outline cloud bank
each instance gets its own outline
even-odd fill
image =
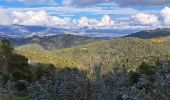
[[[161,16],[163,17],[164,21],[164,22],[166,25],[170,25],[170,8],[169,7],[165,7],[165,8],[161,10]]]
[[[11,11],[7,9],[0,9],[0,25],[10,25],[14,24],[23,25],[35,25],[50,26],[54,27],[61,26],[66,27],[64,26],[77,27],[84,27],[103,28],[109,28],[120,29],[139,28],[153,28],[166,26],[170,26],[170,8],[168,7],[166,7],[160,11],[160,16],[155,15],[153,14],[143,13],[139,13],[135,14],[130,17],[123,18],[119,18],[115,19],[110,16],[106,14],[101,17],[101,18],[97,20],[98,19],[89,18],[85,16],[75,19],[73,19],[69,17],[63,17],[63,18],[55,16],[50,15],[47,11],[39,10],[38,12],[37,10],[33,11]]]
[[[69,24],[69,20],[64,18],[62,19],[56,16],[52,16],[48,15],[46,11],[33,11],[19,12],[17,11],[9,12],[4,9],[0,9],[0,17],[1,15],[0,19],[1,23],[0,24],[3,25],[10,25],[14,24],[23,25],[35,25],[50,26],[61,25],[65,25]]]
[[[111,16],[105,15],[100,19],[102,20],[99,21],[95,19],[90,19],[84,16],[85,17],[82,17],[76,21],[75,22],[78,26],[82,27],[83,26],[98,27],[110,27],[114,25],[114,21],[109,17]]]
[[[137,14],[131,18],[135,20],[133,21],[135,21],[140,24],[143,25],[150,25],[154,26],[158,25],[159,21],[158,22],[158,17],[154,15],[142,13],[138,13],[140,14]]]

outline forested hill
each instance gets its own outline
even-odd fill
[[[0,38],[8,38],[14,47],[20,46],[33,44],[37,44],[41,46],[46,50],[52,50],[56,49],[69,48],[77,46],[84,45],[101,40],[106,40],[110,38],[105,38],[99,37],[101,38],[94,37],[90,37],[75,35],[66,34],[62,34],[60,35],[42,36],[43,37],[39,36],[23,37],[18,37],[20,38],[14,37],[0,36]],[[147,30],[146,30],[131,34],[123,37],[132,37],[144,39],[149,39],[165,37],[170,36],[170,29],[166,28],[163,29]]]
[[[108,70],[115,66],[118,66],[126,64],[127,67],[130,67],[127,69],[134,69],[142,63],[142,62],[152,60],[150,59],[165,58],[166,56],[170,56],[170,50],[169,45],[170,39],[168,38],[148,39],[128,38],[118,38],[116,39],[99,41],[82,46],[57,50],[53,50],[53,52],[47,52],[42,50],[41,47],[37,48],[38,46],[32,45],[28,45],[16,48],[16,51],[20,54],[24,55],[30,59],[43,63],[47,63],[49,62],[59,67],[69,66],[81,68],[86,69],[90,68],[97,64],[102,64],[104,69],[104,70]]]
[[[57,97],[61,100],[67,100],[66,98],[73,100],[120,100],[128,98],[130,100],[132,100],[138,96],[137,100],[146,100],[145,96],[152,96],[150,100],[154,100],[158,99],[161,100],[162,96],[169,98],[168,90],[169,92],[169,88],[170,58],[170,37],[160,38],[145,39],[133,38],[129,37],[127,38],[117,38],[110,40],[103,40],[94,42],[83,45],[70,48],[56,49],[50,51],[46,50],[39,44],[29,44],[17,47],[13,51],[13,48],[7,40],[0,41],[0,65],[0,85],[2,85],[0,89],[1,90],[0,95],[1,95],[0,100],[20,100],[56,100]],[[68,36],[70,37],[66,43],[68,43],[75,38]],[[7,96],[12,99],[6,99],[6,95]],[[163,89],[165,92],[159,92]],[[162,95],[154,95],[158,93]],[[156,93],[152,91],[155,89]],[[168,100],[167,98],[162,100]],[[45,41],[41,41],[40,43]]]
[[[162,28],[164,29],[157,28],[159,29],[150,30],[146,30],[135,33],[125,36],[126,37],[135,37],[143,39],[146,39],[157,38],[170,36],[170,29],[168,28]]]
[[[103,38],[84,37],[86,36],[71,35],[67,34],[63,34],[61,35],[57,35],[47,36],[39,37],[41,36],[36,36],[24,38],[9,38],[9,39],[13,46],[18,46],[30,44],[37,44],[41,45],[44,49],[49,50],[61,48],[68,48],[72,47],[86,44],[97,41],[101,40]]]
[[[9,41],[5,40],[0,41],[0,95],[0,100],[56,100],[56,98],[59,100],[169,100],[170,80],[170,63],[167,59],[162,61],[160,58],[169,51],[165,44],[160,43],[158,44],[152,43],[152,41],[132,38],[128,38],[124,39],[118,39],[107,41],[102,41],[90,44],[86,46],[82,47],[78,47],[71,49],[60,50],[53,53],[42,51],[42,53],[34,48],[25,54],[28,58],[16,53],[16,51],[13,51],[13,47],[10,45]],[[111,65],[109,72],[102,74],[103,66],[100,64],[95,65],[87,70],[83,70],[78,66],[71,67],[69,65],[66,67],[68,60],[62,60],[62,58],[67,58],[71,57],[70,53],[74,57],[75,61],[83,61],[83,63],[91,63],[95,64],[97,60],[98,62],[103,63],[109,64],[108,61],[113,62],[103,68],[105,68]],[[54,66],[52,64],[57,61],[58,52],[61,55],[59,63],[63,62],[64,67]],[[155,60],[155,63],[149,63],[145,61],[149,59],[152,55],[155,57],[159,57],[159,60]],[[29,59],[34,56],[34,58],[40,60],[44,63],[31,63]],[[129,71],[129,69],[127,66],[135,65],[139,64],[136,70]],[[125,61],[121,62],[121,58],[125,58]],[[44,64],[45,59],[49,64]],[[113,63],[117,64],[115,68]],[[28,54],[32,53],[33,55]],[[145,98],[148,97],[149,99]]]

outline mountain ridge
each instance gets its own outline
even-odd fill
[[[143,39],[159,38],[164,37],[170,36],[170,28],[156,28],[158,29],[149,30],[145,30],[134,33],[124,36],[125,37],[135,37]]]
[[[99,28],[83,27],[77,27],[67,26],[63,27],[59,26],[54,27],[42,26],[33,26],[17,25],[10,25],[8,26],[0,25],[0,36],[3,35],[15,37],[25,37],[38,36],[48,36],[52,35],[67,34],[79,35],[83,36],[94,37],[118,37],[123,36],[127,34],[127,32],[129,33],[133,32],[137,32],[137,30],[131,29],[122,29],[106,28]]]

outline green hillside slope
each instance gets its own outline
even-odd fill
[[[83,46],[76,47],[67,49],[58,49],[51,52],[45,52],[47,51],[38,50],[38,52],[35,48],[29,47],[31,49],[28,49],[28,46],[19,48],[16,48],[16,51],[20,54],[24,55],[33,60],[35,60],[41,62],[51,63],[59,67],[61,67],[66,66],[71,64],[73,66],[85,69],[88,69],[97,64],[101,64],[103,65],[103,69],[107,71],[108,70],[115,66],[125,66],[129,68],[129,70],[135,70],[137,66],[139,66],[142,62],[149,61],[154,59],[155,60],[158,58],[163,59],[169,57],[170,53],[169,42],[169,38],[154,39],[150,39],[146,40],[134,38],[117,38],[119,39],[108,40],[96,42]],[[37,52],[35,53],[31,52],[33,51]],[[154,41],[159,41],[160,42],[156,42]],[[27,48],[26,50],[24,49]]]

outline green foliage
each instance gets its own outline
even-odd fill
[[[158,43],[153,43],[153,41],[133,38],[117,38],[117,39],[95,42],[87,45],[64,49],[57,49],[53,51],[47,51],[41,46],[36,44],[32,44],[20,47],[15,49],[15,53],[9,49],[11,45],[1,46],[8,49],[2,49],[1,55],[4,55],[9,59],[1,60],[0,61],[6,61],[4,65],[4,63],[1,64],[8,68],[8,76],[12,75],[15,79],[14,83],[22,80],[29,81],[28,86],[20,84],[15,85],[19,91],[23,91],[28,87],[30,98],[35,100],[40,99],[47,99],[54,100],[58,98],[62,100],[81,100],[79,99],[90,100],[88,99],[97,100],[101,99],[104,100],[119,100],[123,98],[126,100],[128,99],[132,100],[136,98],[139,100],[144,100],[149,98],[151,100],[156,98],[160,98],[164,96],[167,98],[169,97],[169,88],[169,62],[166,62],[170,57],[170,49],[168,38],[166,41]],[[158,95],[154,95],[154,93],[160,93],[156,91],[163,91]],[[156,62],[164,60],[165,62]],[[9,52],[10,55],[4,53]],[[160,84],[162,80],[163,84]],[[152,90],[156,90],[153,93]]]
[[[68,66],[70,67],[74,67],[79,65],[74,62],[68,59],[62,58],[61,57],[54,54],[48,51],[43,50],[42,47],[36,44],[32,44],[34,45],[30,45],[22,46],[20,47],[15,50],[16,52],[17,53],[25,56],[29,59],[35,62],[39,63],[48,64],[52,64],[56,66],[57,67],[63,68]]]
[[[167,100],[170,98],[169,93],[170,80],[169,74],[170,76],[170,69],[169,71],[167,70],[170,66],[169,62],[165,61],[160,61],[159,66],[157,62],[155,66],[154,64],[155,71],[150,75],[145,72],[150,72],[150,69],[146,68],[146,66],[150,67],[149,63],[141,64],[142,67],[138,68],[138,69],[135,73],[134,71],[128,72],[126,68],[124,68],[118,67],[113,69],[108,73],[104,75],[101,74],[101,68],[103,68],[99,65],[97,65],[92,69],[93,73],[92,78],[88,78],[87,75],[86,71],[75,69],[77,68],[71,68],[57,69],[53,74],[53,76],[50,80],[45,77],[32,83],[29,87],[28,89],[28,93],[31,99],[41,99],[54,100],[57,98],[60,100],[81,100],[79,99],[86,100],[120,100],[136,100],[134,99],[141,100]],[[134,82],[131,82],[133,79],[134,78]],[[151,80],[151,78],[153,79],[155,80]],[[137,77],[134,76],[137,75]]]
[[[150,75],[156,72],[155,71],[157,68],[154,66],[144,63],[143,63],[139,66],[138,71],[138,72],[142,74],[146,74]]]
[[[29,95],[31,99],[36,100],[45,100],[43,99],[50,100],[56,100],[56,98],[60,100],[76,100],[87,99],[88,91],[88,86],[86,78],[86,73],[83,71],[73,68],[66,68],[62,69],[56,69],[54,73],[51,75],[53,75],[51,79],[47,79],[46,77],[42,77],[42,78],[32,83],[28,88],[28,95]]]
[[[30,70],[30,66],[28,64],[28,59],[25,57],[17,54],[13,54],[10,58],[11,60],[7,63],[9,63],[8,66],[9,64],[8,69],[9,73],[11,73],[13,77],[17,80],[23,80],[32,81],[33,78],[32,73]]]
[[[29,65],[28,64],[28,58],[27,58],[24,56],[18,54],[14,54],[10,57],[10,61],[8,62],[9,64],[8,65],[12,67],[25,66]]]
[[[5,59],[6,57],[8,60],[13,53],[13,48],[10,43],[7,39],[4,39],[0,41],[0,54],[2,54]]]
[[[134,71],[130,71],[129,74],[130,78],[130,82],[133,84],[138,82],[139,80],[140,74],[139,73]]]
[[[20,70],[16,70],[18,69],[14,70],[12,73],[12,76],[17,80],[26,80],[30,82],[31,80],[32,82],[32,77],[33,79],[32,74],[30,71],[27,73],[23,72],[25,71]]]
[[[13,100],[30,100],[28,99],[30,98],[26,97],[15,96],[14,95]]]
[[[33,80],[32,79],[32,74],[29,67],[28,63],[28,59],[25,57],[21,55],[15,54],[14,55],[13,48],[8,40],[4,39],[0,41],[0,55],[2,56],[0,60],[0,72],[2,71],[3,80],[6,82],[8,81],[10,75],[12,75],[16,80],[20,80],[25,79],[29,81]]]
[[[7,74],[8,72],[8,68],[7,70],[8,64],[9,60],[10,62],[10,57],[12,56],[13,52],[13,47],[11,46],[9,41],[5,39],[4,39],[0,41],[0,74]]]
[[[38,78],[39,80],[42,76],[46,76],[49,80],[52,76],[52,74],[55,70],[55,66],[54,66],[50,64],[51,65],[44,64],[41,64],[37,65],[38,69],[37,67],[35,74],[37,75],[35,75],[37,80]]]
[[[100,41],[88,44],[84,46],[75,47],[73,48],[61,49],[57,49],[52,52],[45,51],[40,48],[38,49],[34,49],[34,47],[28,47],[28,46],[16,48],[16,52],[25,56],[34,61],[36,61],[42,63],[50,63],[58,67],[62,68],[66,66],[73,67],[74,67],[87,70],[88,69],[97,64],[98,64],[102,63],[103,67],[102,66],[103,73],[106,73],[112,69],[112,67],[121,66],[126,66],[130,72],[130,70],[136,70],[139,65],[143,62],[148,62],[157,60],[157,58],[162,59],[170,59],[170,55],[169,44],[168,45],[169,40],[166,40],[166,41],[162,43],[156,44],[149,40],[146,40],[134,38],[117,38],[119,39],[114,39],[110,40]]]
[[[2,81],[5,83],[7,83],[10,78],[10,76],[8,75],[2,75]]]

